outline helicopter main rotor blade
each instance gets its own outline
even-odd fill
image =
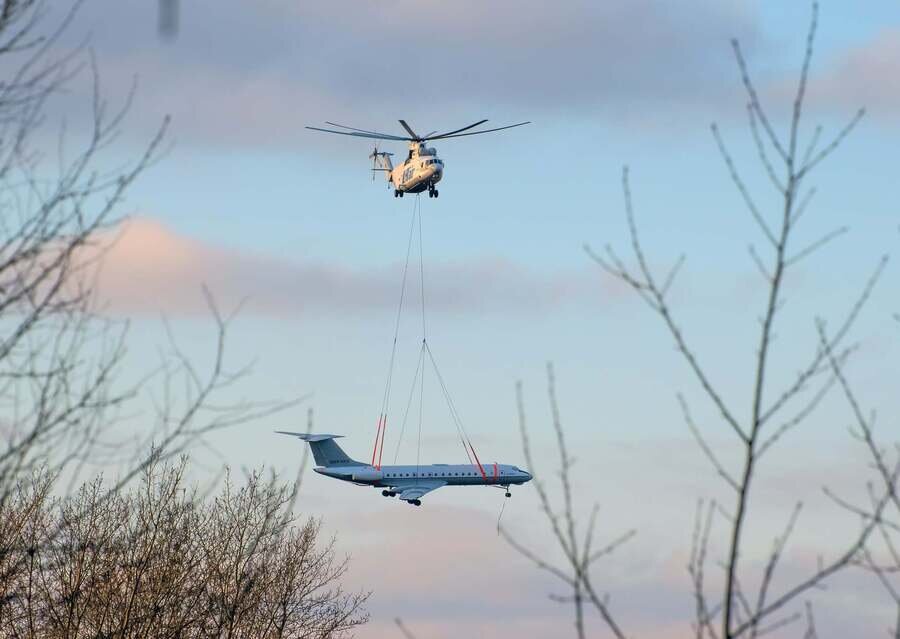
[[[357,132],[378,135],[390,136],[393,134],[386,134],[378,132],[356,128],[328,121],[324,123],[332,126]]]
[[[443,139],[468,136],[503,130],[525,125],[530,123],[530,120],[525,122],[519,123],[502,127],[467,133],[453,134],[445,134],[429,138],[430,140]]]
[[[380,134],[346,131],[340,131],[315,127],[306,126],[305,128],[311,130],[351,136],[374,139],[379,139],[399,141],[411,141],[411,139],[403,137],[386,134]]]
[[[437,136],[433,136],[434,132],[431,133],[425,136],[425,139],[433,139],[460,133],[484,123],[488,121],[487,119],[484,119],[475,123],[459,129],[439,134]]]
[[[418,141],[421,139],[411,128],[406,122],[406,121],[401,119],[399,122],[403,127],[412,137],[414,141]]]

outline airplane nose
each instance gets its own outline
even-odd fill
[[[525,470],[524,474],[526,477],[525,482],[530,481],[533,479],[533,475],[530,473],[526,471]]]

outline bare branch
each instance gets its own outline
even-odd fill
[[[785,187],[781,182],[777,176],[774,168],[769,159],[758,129],[756,112],[753,106],[748,103],[747,109],[751,132],[755,143],[760,161],[763,165],[774,187],[781,193],[785,193]]]
[[[740,490],[737,482],[727,471],[724,466],[715,455],[711,448],[704,439],[695,424],[690,413],[689,408],[683,396],[679,393],[677,397],[682,410],[683,416],[688,427],[701,449],[713,465],[717,472],[735,492]]]
[[[732,39],[731,44],[737,62],[744,87],[748,94],[751,108],[756,114],[757,117],[767,135],[770,143],[776,150],[783,160],[787,163],[789,156],[780,142],[768,118],[762,108],[756,89],[749,76],[749,72],[738,41],[737,39]]]
[[[809,173],[813,168],[835,151],[859,123],[865,115],[865,109],[859,109],[854,116],[828,145],[824,148],[809,161],[804,164],[798,175],[802,177]]]
[[[844,234],[849,230],[848,227],[840,227],[825,235],[797,253],[792,257],[787,259],[785,263],[788,266],[793,265],[822,247],[837,237]]]
[[[733,160],[725,145],[720,133],[717,124],[712,124],[711,130],[716,141],[721,155],[727,167],[732,180],[738,189],[744,200],[752,216],[768,241],[773,247],[777,246],[775,235],[763,218],[757,206],[750,195],[745,183],[738,173]]]
[[[772,279],[772,275],[768,271],[752,244],[748,246],[748,251],[756,266],[762,276],[767,283],[771,283]]]
[[[685,359],[709,398],[717,407],[723,417],[740,439],[747,442],[747,436],[710,381],[693,352],[688,346],[680,330],[672,316],[661,289],[656,284],[643,253],[635,220],[628,175],[628,167],[623,167],[622,184],[626,213],[632,248],[639,267],[642,279],[639,280],[622,267],[612,268],[605,262],[592,253],[588,253],[603,267],[612,274],[621,278],[642,294],[650,306],[661,316],[675,341],[678,349]]]

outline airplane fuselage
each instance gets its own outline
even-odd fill
[[[281,434],[290,435],[308,442],[316,463],[315,472],[330,477],[355,484],[383,488],[382,496],[393,497],[419,507],[422,497],[433,491],[446,486],[500,486],[506,488],[506,497],[510,497],[509,486],[523,484],[533,479],[531,474],[516,466],[496,463],[480,464],[476,456],[476,464],[458,465],[443,464],[378,466],[357,461],[349,457],[334,440],[341,435],[275,431]]]
[[[512,465],[490,463],[483,465],[484,475],[477,465],[453,465],[443,464],[382,466],[379,470],[370,465],[347,465],[320,467],[314,468],[315,472],[338,479],[358,484],[384,488],[396,488],[401,489],[406,486],[416,486],[428,481],[441,482],[447,486],[490,485],[506,486],[523,484],[531,480],[531,474]]]

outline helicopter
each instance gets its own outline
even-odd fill
[[[404,119],[398,121],[409,136],[387,134],[355,128],[331,122],[324,123],[343,130],[338,130],[307,126],[309,130],[380,140],[408,142],[408,155],[404,162],[394,167],[391,158],[394,154],[378,150],[377,143],[369,158],[373,160],[373,181],[377,171],[386,173],[387,180],[394,190],[394,197],[402,197],[406,193],[418,194],[427,190],[429,197],[439,197],[439,192],[435,185],[443,178],[444,166],[435,149],[426,145],[429,141],[482,134],[522,126],[531,122],[524,122],[485,130],[469,131],[489,121],[484,119],[459,129],[443,133],[432,132],[422,136],[418,135]]]

